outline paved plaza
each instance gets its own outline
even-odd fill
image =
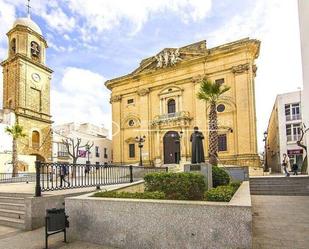
[[[253,217],[253,249],[309,249],[309,196],[278,196],[252,195]]]
[[[11,249],[40,249],[44,248],[45,244],[45,228],[35,229],[37,230],[25,232],[17,229],[0,226],[0,248]],[[59,233],[49,237],[49,248],[52,249],[115,249],[113,248],[99,245],[77,241],[70,243],[63,243],[63,233]]]

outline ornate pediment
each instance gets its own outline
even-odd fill
[[[153,71],[172,67],[176,66],[180,63],[184,61],[199,57],[205,56],[207,54],[206,41],[202,41],[197,43],[191,44],[187,46],[178,48],[166,48],[164,49],[154,56],[145,59],[141,61],[140,65],[137,69],[133,71],[133,74],[137,74],[141,72]]]

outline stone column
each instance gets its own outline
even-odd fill
[[[252,83],[249,78],[249,72],[250,67],[249,63],[236,66],[232,68],[232,72],[234,73],[236,98],[235,99],[236,105],[237,125],[236,130],[238,133],[237,137],[238,141],[239,148],[238,154],[256,154],[257,152],[254,144],[256,140],[256,132],[254,131],[255,121],[255,112],[252,101],[249,100],[254,99],[252,90],[250,86]]]
[[[112,105],[112,118],[113,122],[112,127],[112,133],[113,137],[112,138],[113,158],[113,162],[116,163],[122,163],[123,161],[122,154],[123,156],[122,144],[123,146],[124,142],[121,137],[121,95],[115,95],[111,97],[110,102]]]
[[[139,109],[141,124],[140,128],[141,130],[140,134],[141,136],[145,135],[146,137],[142,151],[143,155],[142,157],[144,162],[147,164],[149,163],[149,160],[151,160],[153,156],[151,149],[151,132],[149,131],[151,128],[149,123],[150,117],[150,109],[151,107],[149,103],[149,95],[150,91],[149,88],[142,88],[137,91],[138,96],[139,94],[140,101],[139,99],[140,111]]]

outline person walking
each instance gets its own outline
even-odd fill
[[[64,164],[62,166],[61,164],[60,171],[60,187],[62,187],[64,181],[65,182],[69,185],[67,186],[70,187],[70,183],[69,181],[65,179],[68,174],[69,174],[68,170],[68,166]]]
[[[285,152],[283,155],[283,159],[282,163],[283,169],[287,177],[291,176],[290,175],[289,173],[290,165],[290,160],[287,154]]]
[[[292,167],[293,175],[298,175],[298,167],[297,163],[293,163]]]

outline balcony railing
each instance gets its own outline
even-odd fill
[[[58,157],[69,157],[69,156],[68,152],[62,151],[58,151],[57,154]]]
[[[300,139],[301,135],[299,134],[295,134],[293,135],[287,135],[287,142],[298,141]]]
[[[301,114],[297,114],[293,115],[290,115],[286,116],[286,121],[301,120]]]
[[[39,149],[40,145],[38,142],[32,142],[32,148],[35,149]]]

